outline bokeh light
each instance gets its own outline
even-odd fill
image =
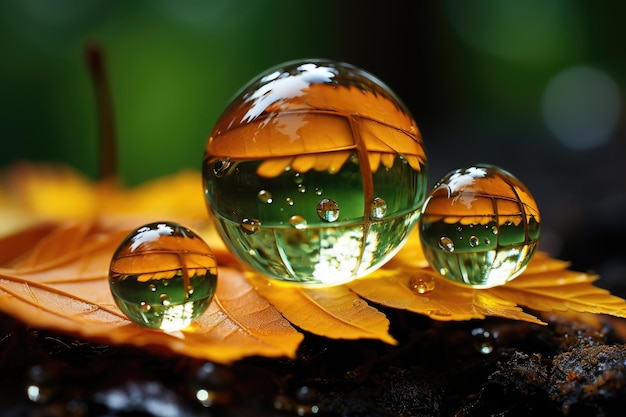
[[[606,73],[598,69],[585,66],[575,66],[567,69],[556,75],[547,86],[542,99],[542,108],[546,123],[558,140],[566,147],[577,150],[582,150],[597,147],[605,144],[611,139],[618,122],[621,111],[619,88],[616,82]]]

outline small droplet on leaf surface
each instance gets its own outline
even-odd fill
[[[485,164],[478,164],[449,172],[439,181],[426,199],[419,222],[420,237],[424,254],[433,269],[451,280],[476,287],[487,288],[503,284],[515,278],[525,270],[537,247],[540,235],[540,216],[538,206],[526,186],[510,173],[496,166]]]
[[[284,63],[263,73],[242,88],[214,126],[205,149],[202,172],[207,205],[222,237],[234,254],[252,268],[274,279],[310,285],[335,285],[345,283],[374,271],[392,257],[406,241],[419,216],[427,191],[426,158],[419,129],[406,107],[386,85],[370,73],[347,63],[320,59]],[[242,223],[240,219],[255,219],[254,227]]]
[[[173,222],[158,222],[145,225],[130,233],[121,243],[113,255],[110,266],[109,279],[110,288],[116,304],[131,321],[143,327],[172,331],[185,328],[206,310],[213,298],[217,283],[217,263],[211,249],[196,233],[185,227]]]

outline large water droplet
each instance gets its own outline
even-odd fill
[[[374,77],[348,64],[324,60],[313,60],[286,64],[262,74],[241,90],[217,122],[205,149],[202,171],[207,206],[218,225],[218,230],[235,256],[266,276],[303,285],[339,285],[368,274],[389,259],[408,238],[408,232],[417,223],[427,189],[426,158],[415,122],[395,96]],[[387,149],[383,158],[372,147],[373,136],[359,136],[379,114],[380,105],[386,108],[385,120],[391,129],[410,135],[411,150]],[[214,162],[225,158],[232,164],[221,180],[213,174]],[[350,120],[350,128],[329,135],[329,117],[333,120]],[[251,234],[249,226],[240,227],[244,216],[263,223],[259,230]],[[308,223],[303,223],[292,216],[302,216]],[[297,126],[292,123],[295,119],[306,122]],[[271,191],[271,203],[268,195],[261,191]]]
[[[320,218],[324,221],[328,222],[332,222],[336,221],[339,217],[340,212],[338,203],[331,199],[322,199],[317,205],[317,213]]]
[[[254,234],[254,233],[258,232],[261,226],[261,224],[259,220],[250,218],[244,218],[241,223],[240,226],[241,231],[248,235]]]

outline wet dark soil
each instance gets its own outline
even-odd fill
[[[543,326],[500,319],[490,319],[465,322],[438,322],[406,311],[385,311],[393,324],[391,331],[400,343],[396,347],[372,340],[338,341],[307,334],[296,360],[249,358],[227,366],[189,358],[125,347],[100,345],[68,336],[27,327],[6,315],[0,315],[0,416],[151,416],[164,417],[187,416],[381,416],[450,416],[461,417],[550,415],[555,416],[621,416],[626,408],[626,346],[615,326],[624,326],[620,320],[590,321],[583,316],[566,317],[541,317],[549,323]]]

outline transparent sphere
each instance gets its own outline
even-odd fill
[[[220,233],[232,252],[251,267],[271,277],[281,280],[316,285],[331,285],[344,283],[377,269],[400,248],[417,219],[426,194],[426,159],[419,130],[414,120],[400,100],[380,81],[368,73],[349,64],[323,60],[310,60],[283,64],[260,75],[241,90],[218,121],[208,141],[203,162],[203,179],[208,205]]]
[[[526,187],[510,173],[491,165],[481,164],[453,171],[440,180],[426,199],[419,222],[420,235],[424,254],[432,267],[442,275],[458,282],[484,288],[504,284],[523,272],[536,249],[540,235],[540,215],[536,202]]]
[[[128,235],[115,252],[110,265],[109,282],[113,298],[118,306],[131,321],[143,327],[166,330],[180,330],[187,326],[207,309],[214,295],[217,281],[217,264],[213,253],[207,244],[192,231],[178,224],[170,222],[158,222],[142,226]]]

